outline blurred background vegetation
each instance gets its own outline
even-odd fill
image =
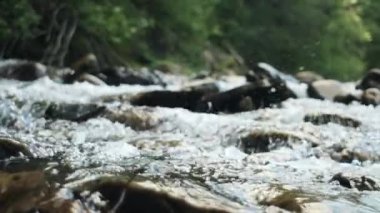
[[[325,76],[343,80],[356,79],[366,70],[373,67],[380,67],[380,0],[374,0],[196,0],[65,0],[17,0],[0,0],[0,58],[22,58],[40,61],[48,65],[61,66],[68,66],[84,55],[91,53],[95,54],[102,66],[121,65],[160,67],[179,67],[183,71],[197,71],[205,69],[215,72],[244,72],[256,63],[261,61],[269,63],[282,70],[292,73],[302,70],[313,70]]]

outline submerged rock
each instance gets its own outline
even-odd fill
[[[42,64],[34,62],[18,60],[8,60],[0,63],[0,78],[15,79],[15,80],[26,81],[32,81],[47,75],[47,67]]]
[[[96,117],[103,113],[105,109],[105,107],[94,104],[66,104],[60,103],[62,104],[51,104],[45,113],[45,118],[48,119],[58,119],[74,121],[79,122],[85,121],[91,118]]]
[[[335,123],[344,126],[348,127],[352,127],[356,128],[360,126],[361,124],[361,122],[352,118],[346,117],[336,114],[331,114],[318,113],[314,114],[309,114],[305,115],[304,120],[306,122],[310,122],[314,124],[315,125],[322,125],[330,123]]]
[[[124,111],[107,110],[107,111],[104,116],[108,119],[114,122],[118,122],[130,127],[134,130],[146,130],[151,129],[155,126],[156,122],[152,117],[147,110],[144,110],[132,108],[133,109],[123,110]]]
[[[358,177],[352,177],[341,174],[343,173],[339,173],[335,175],[334,175],[330,181],[328,182],[333,182],[335,181],[339,183],[339,185],[340,185],[347,188],[354,188],[360,191],[380,191],[380,187],[379,186],[375,181],[370,178],[364,176]]]
[[[288,132],[270,131],[260,131],[256,130],[245,136],[241,138],[241,144],[239,144],[240,148],[247,154],[255,153],[268,152],[277,149],[281,147],[292,147],[292,145],[296,143],[300,144],[304,141],[309,141],[313,147],[319,145],[315,141],[310,138],[304,138],[300,136]]]
[[[267,198],[260,201],[259,200],[259,204],[267,206],[275,206],[281,209],[287,210],[287,211],[291,212],[295,212],[299,213],[303,212],[303,206],[302,202],[298,200],[298,195],[296,192],[290,191],[283,191],[285,192],[281,192],[279,195],[272,197],[274,198]]]
[[[10,138],[0,137],[0,160],[8,159],[8,158],[12,157],[16,157],[23,156],[32,157],[33,155],[30,151],[27,146],[20,142],[16,140]]]
[[[358,83],[357,88],[364,90],[371,88],[376,88],[380,90],[380,69],[376,68],[375,69],[371,69],[363,78],[359,84]]]

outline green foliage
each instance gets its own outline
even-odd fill
[[[171,61],[185,66],[201,68],[207,65],[202,57],[206,50],[212,55],[208,58],[220,58],[215,70],[238,69],[235,65],[236,55],[241,55],[247,63],[264,61],[290,73],[305,69],[319,72],[327,77],[332,77],[346,80],[358,78],[367,67],[380,66],[378,58],[380,54],[380,1],[374,0],[238,0],[231,1],[215,0],[87,0],[48,1],[38,0],[3,0],[0,3],[0,8],[7,8],[0,13],[0,46],[10,37],[17,36],[32,43],[38,40],[32,40],[48,31],[52,10],[63,5],[70,9],[79,17],[78,28],[70,51],[81,53],[87,37],[92,36],[106,41],[123,58],[129,61],[153,66],[162,61]]]
[[[28,0],[18,0],[16,4],[14,1],[8,0],[0,1],[0,6],[1,10],[0,17],[0,40],[10,36],[19,36],[20,38],[24,38],[29,37],[33,35],[31,31],[32,27],[36,25],[39,21],[38,16],[33,9],[30,4]]]

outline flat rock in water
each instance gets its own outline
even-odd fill
[[[56,104],[52,103],[47,109],[45,113],[45,118],[48,119],[59,119],[80,122],[87,120],[91,118],[96,117],[103,113],[105,109],[105,107],[94,104]]]
[[[42,64],[35,62],[16,60],[9,60],[0,62],[0,78],[15,79],[15,80],[24,81],[33,81],[47,75],[47,67]]]
[[[342,83],[338,81],[334,80],[326,79],[327,80],[323,80],[315,81],[309,85],[307,92],[310,97],[318,99],[325,99],[333,101],[336,96],[340,96],[348,94],[349,92],[345,90],[345,89]]]
[[[281,147],[292,147],[292,145],[297,143],[300,144],[304,141],[310,142],[312,147],[319,145],[311,138],[304,138],[295,134],[289,132],[273,131],[262,131],[256,130],[241,138],[241,144],[238,144],[242,151],[248,154],[255,153],[268,152],[277,149]]]
[[[306,122],[310,122],[314,124],[315,125],[322,125],[330,123],[335,123],[344,126],[348,127],[352,127],[356,128],[360,126],[361,124],[361,122],[352,118],[346,117],[336,114],[329,114],[321,113],[317,113],[315,114],[309,114],[305,115],[304,120]]]

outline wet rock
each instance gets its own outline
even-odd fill
[[[324,79],[322,76],[312,71],[300,71],[302,72],[298,72],[295,76],[299,81],[305,83],[310,84],[310,83]]]
[[[104,106],[100,106],[95,104],[66,104],[60,103],[62,104],[51,104],[45,113],[45,118],[48,119],[58,119],[74,121],[79,122],[85,121],[91,118],[96,117],[100,115],[104,112],[105,108]]]
[[[296,143],[301,144],[305,140],[310,142],[313,147],[318,145],[314,140],[307,138],[303,138],[294,134],[288,132],[266,131],[261,131],[257,130],[241,138],[241,144],[239,144],[240,148],[247,154],[255,153],[268,152],[277,149],[281,147],[292,147],[292,144]]]
[[[104,117],[114,122],[118,122],[130,127],[134,130],[146,130],[151,129],[155,126],[157,122],[155,121],[147,110],[132,109],[128,109],[128,110],[119,111],[113,110],[109,110],[105,113]]]
[[[315,114],[309,114],[305,115],[304,120],[306,122],[310,122],[314,124],[315,125],[322,125],[330,123],[335,123],[344,126],[348,127],[352,127],[356,128],[360,126],[361,124],[361,122],[352,118],[346,117],[336,114],[330,114],[319,113]]]
[[[38,203],[45,195],[47,187],[45,177],[43,173],[39,171],[34,171],[32,172],[28,172],[10,173],[0,172],[0,212],[10,213],[15,212],[29,212],[35,209]]]
[[[343,173],[339,173],[335,175],[334,175],[330,181],[328,182],[333,182],[335,181],[339,183],[339,185],[340,185],[347,188],[355,188],[360,191],[379,191],[380,189],[379,185],[372,179],[364,176],[358,177],[352,177],[345,175],[341,174]]]
[[[101,70],[99,75],[97,76],[107,84],[117,86],[121,84],[130,84],[147,85],[151,85],[155,84],[155,82],[147,76],[143,76],[142,74],[135,73],[124,67],[110,67]]]
[[[218,93],[219,91],[219,89],[214,79],[203,79],[201,80],[193,81],[185,85],[184,84],[183,90],[190,91],[197,91],[202,92],[206,94],[211,94]]]
[[[194,91],[153,91],[139,94],[135,96],[131,99],[131,104],[139,106],[150,106],[154,107],[156,106],[172,108],[184,108],[190,110],[194,110],[196,107],[199,100],[204,96],[204,92]]]
[[[320,80],[312,82],[309,86],[307,90],[308,95],[313,98],[320,99],[334,100],[335,97],[338,96],[346,95],[348,93],[345,89],[342,83],[338,81],[326,79],[327,80]]]
[[[380,104],[380,90],[376,88],[369,88],[364,91],[361,98],[361,102],[366,105],[372,105],[376,106]]]
[[[347,94],[345,95],[338,95],[334,97],[333,101],[336,102],[345,104],[349,104],[355,101],[360,102],[361,102],[361,98],[355,95],[351,94]]]
[[[380,69],[376,68],[374,69],[372,69],[366,74],[356,88],[364,90],[371,88],[376,88],[380,90]]]
[[[106,85],[106,83],[102,81],[102,80],[95,76],[91,74],[85,73],[81,75],[80,75],[78,79],[77,80],[77,81],[82,82],[87,82],[94,85]]]
[[[190,213],[201,212],[210,212],[221,213],[227,211],[192,205],[186,201],[157,190],[144,187],[138,183],[118,180],[99,180],[81,187],[91,192],[89,193],[99,192],[102,198],[107,204],[100,210],[103,212],[142,212],[140,213],[149,212],[160,212],[164,213],[169,212],[186,212]]]
[[[269,107],[278,104],[287,99],[296,97],[293,92],[288,89],[284,83],[280,83],[272,86],[258,86],[254,84],[247,84],[243,86],[224,92],[204,96],[198,105],[196,111],[205,112],[217,113],[218,112],[229,112],[234,113],[248,110]]]
[[[71,67],[74,70],[79,74],[86,73],[96,73],[99,67],[97,57],[92,53],[91,53],[84,56],[72,64]]]
[[[8,159],[8,158],[12,157],[16,157],[23,156],[32,157],[33,155],[29,150],[27,146],[20,142],[16,140],[10,138],[0,137],[0,160]]]
[[[259,201],[260,206],[261,205],[270,206],[275,206],[281,209],[288,210],[286,211],[293,212],[303,212],[303,206],[302,202],[298,200],[299,196],[297,192],[292,191],[288,191],[286,190],[275,196],[271,198],[267,198]]]
[[[0,65],[0,78],[15,79],[15,80],[26,81],[32,81],[47,75],[47,67],[42,64],[34,62],[17,60],[9,60],[7,61],[3,61]]]

